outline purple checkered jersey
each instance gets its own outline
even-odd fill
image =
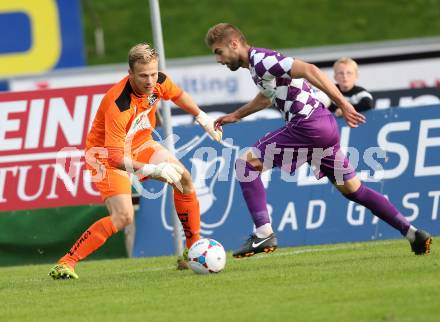
[[[314,91],[309,83],[304,78],[293,79],[290,75],[290,71],[294,62],[293,58],[284,56],[278,52],[268,49],[251,47],[248,54],[250,63],[249,68],[252,78],[262,94],[272,100],[272,102],[284,115],[286,122],[290,121],[294,118],[309,118],[313,112],[321,103],[314,95]]]

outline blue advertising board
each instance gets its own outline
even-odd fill
[[[4,78],[17,75],[42,73],[58,68],[81,66],[85,65],[85,57],[82,32],[80,0],[22,0],[20,1],[1,1],[0,6],[0,27],[2,31],[2,41],[0,45],[0,78]]]
[[[407,109],[392,108],[381,111],[370,111],[366,113],[367,123],[351,130],[342,119],[338,120],[341,132],[341,142],[358,174],[368,186],[386,195],[412,224],[425,229],[436,235],[440,235],[440,105]],[[400,233],[372,215],[369,210],[344,198],[326,179],[316,180],[310,168],[306,165],[298,169],[294,175],[289,175],[277,169],[265,173],[262,178],[266,188],[268,205],[274,230],[278,236],[279,246],[292,246],[400,238]],[[281,119],[242,122],[224,127],[223,143],[219,144],[210,140],[200,127],[175,127],[177,156],[191,172],[201,206],[201,235],[219,240],[228,249],[237,248],[253,230],[253,225],[234,172],[234,163],[237,157],[263,135],[283,125]],[[174,253],[171,212],[163,184],[147,180],[143,185],[141,202],[136,221],[136,234],[133,252],[134,256],[168,255]]]

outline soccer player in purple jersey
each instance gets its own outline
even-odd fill
[[[266,203],[266,194],[261,178],[261,173],[276,166],[291,173],[306,161],[314,167],[317,178],[327,177],[345,197],[366,207],[375,215],[396,229],[409,240],[412,250],[416,255],[429,254],[432,240],[430,234],[411,225],[392,203],[381,194],[362,184],[346,157],[340,150],[339,129],[333,116],[313,94],[310,84],[325,92],[342,111],[343,116],[350,127],[356,127],[365,121],[365,117],[356,111],[324,73],[314,65],[300,60],[285,56],[273,50],[253,47],[248,44],[244,35],[237,27],[226,23],[219,23],[208,30],[205,41],[216,57],[216,61],[234,71],[241,67],[249,69],[252,77],[259,90],[254,99],[233,112],[217,119],[216,126],[237,122],[246,116],[268,107],[274,104],[283,114],[286,122],[285,126],[269,133],[257,141],[253,148],[245,152],[237,161],[235,167],[245,201],[251,214],[256,230],[239,250],[233,253],[234,257],[252,256],[257,253],[274,251],[277,246],[277,240],[271,225]]]

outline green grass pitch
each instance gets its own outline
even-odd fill
[[[438,237],[433,240],[433,250],[430,256],[414,256],[410,251],[408,243],[402,240],[287,248],[278,249],[274,254],[262,254],[246,259],[233,259],[229,252],[225,271],[217,274],[199,276],[190,271],[175,271],[175,257],[165,257],[94,261],[87,261],[78,265],[76,269],[81,279],[55,281],[46,276],[51,265],[41,265],[0,268],[0,321],[61,321],[65,322],[98,321],[112,322],[117,321],[204,321],[208,322],[223,321],[338,321],[407,321],[440,322],[440,252],[435,249],[440,242]]]

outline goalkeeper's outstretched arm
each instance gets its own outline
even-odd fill
[[[182,109],[195,117],[196,121],[200,124],[209,135],[212,139],[218,142],[221,141],[222,135],[222,129],[214,129],[214,120],[210,117],[204,112],[200,109],[189,94],[183,91],[183,94],[179,96],[180,97],[173,102],[177,105]]]

